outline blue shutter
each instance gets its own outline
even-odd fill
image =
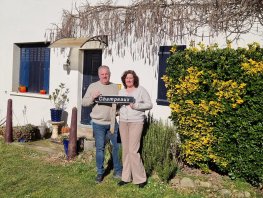
[[[167,91],[164,81],[160,78],[162,78],[162,76],[166,74],[167,62],[166,62],[169,57],[171,56],[171,52],[170,51],[172,47],[173,46],[160,46],[158,56],[159,54],[159,63],[158,80],[158,88],[157,99],[156,101],[158,105],[162,105],[167,106],[170,104],[168,103],[166,95]],[[177,50],[184,50],[186,47],[186,45],[179,45],[181,46],[177,46]]]
[[[29,86],[29,64],[30,60],[29,59],[30,49],[28,48],[21,48],[21,54],[20,61],[21,59],[20,72],[20,76],[19,81],[20,85],[23,85],[27,87]]]
[[[50,66],[50,50],[49,48],[45,48],[44,66],[44,80],[43,87],[44,85],[43,90],[44,88],[47,92],[48,94],[49,92],[49,82]]]

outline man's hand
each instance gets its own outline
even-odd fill
[[[93,92],[91,96],[92,96],[93,100],[99,96],[100,95],[101,95],[100,91],[97,90]]]

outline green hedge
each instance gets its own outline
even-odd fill
[[[255,185],[259,185],[263,180],[263,153],[262,149],[263,139],[263,93],[263,49],[256,43],[252,43],[246,48],[233,49],[230,42],[227,42],[227,47],[223,49],[219,49],[217,45],[205,46],[200,43],[197,48],[192,44],[189,48],[182,52],[176,52],[176,46],[172,48],[173,55],[168,60],[168,66],[166,74],[163,78],[167,87],[167,96],[170,103],[171,112],[171,118],[177,127],[182,141],[182,153],[184,161],[188,164],[202,168],[204,172],[214,169],[222,173],[227,173],[233,178],[238,177],[243,178]]]

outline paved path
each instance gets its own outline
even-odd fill
[[[46,140],[41,140],[30,142],[23,143],[13,142],[22,146],[24,146],[35,149],[35,150],[46,153],[52,155],[57,154],[61,152],[64,152],[63,144],[55,143],[50,140],[52,139],[44,139]]]
[[[37,141],[23,143],[15,142],[14,143],[21,146],[25,146],[31,148],[32,148],[38,151],[49,154],[50,155],[56,155],[60,153],[64,153],[64,147],[62,143],[57,143],[53,141],[51,140],[53,139],[45,139],[41,140],[37,140]],[[88,150],[93,148],[94,146],[94,142],[89,140],[93,140],[93,136],[91,127],[87,127],[83,126],[85,127],[78,127],[77,137],[83,137],[87,138],[88,142],[84,145],[84,149],[86,149]]]

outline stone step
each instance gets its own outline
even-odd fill
[[[95,141],[93,135],[93,131],[91,126],[78,126],[77,131],[77,135],[78,139],[80,137],[85,137],[84,142],[84,151],[93,150],[95,149]]]
[[[91,127],[87,126],[78,126],[77,131],[77,137],[84,137],[89,140],[94,140],[93,135],[93,131]]]
[[[86,140],[85,138],[84,143],[84,151],[94,150],[95,148],[95,140]]]

